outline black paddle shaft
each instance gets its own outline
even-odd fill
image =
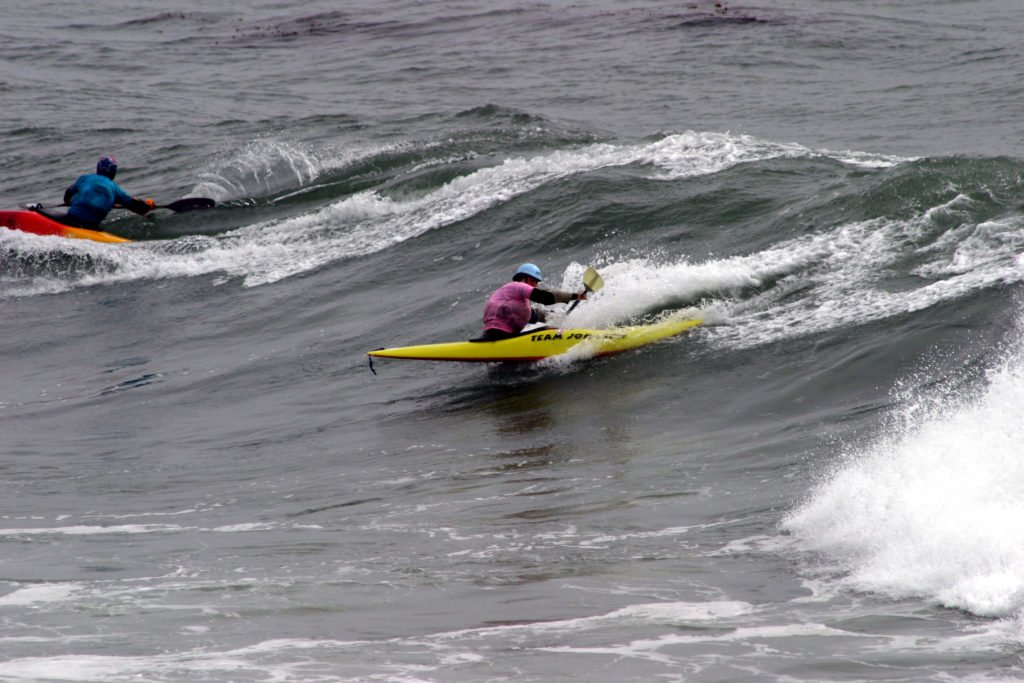
[[[192,198],[185,198],[174,201],[167,205],[158,205],[153,208],[162,208],[169,209],[175,212],[180,212],[205,209],[213,208],[217,203],[211,198],[194,197]]]

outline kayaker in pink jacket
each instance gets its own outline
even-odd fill
[[[514,274],[512,281],[502,286],[491,295],[486,304],[483,318],[484,330],[479,340],[495,340],[515,336],[530,322],[546,322],[546,312],[541,308],[536,308],[531,304],[535,303],[547,306],[557,303],[566,303],[580,299],[585,299],[585,289],[574,293],[555,290],[540,289],[537,286],[543,278],[539,267],[531,263],[524,263]]]

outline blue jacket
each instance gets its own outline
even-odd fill
[[[116,204],[131,208],[135,199],[107,177],[96,174],[87,174],[79,177],[66,191],[64,197],[65,204],[71,204],[67,214],[98,225]]]

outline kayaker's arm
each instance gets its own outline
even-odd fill
[[[66,189],[63,198],[63,205],[70,207],[71,201],[74,196],[78,191],[80,185],[80,181],[75,180],[77,181]]]
[[[585,291],[575,292],[566,292],[558,290],[548,290],[540,289],[535,287],[530,294],[530,300],[543,305],[551,305],[557,303],[566,303],[573,301],[585,299]]]
[[[147,199],[143,200],[132,197],[126,202],[121,204],[127,209],[140,215],[145,215],[156,206],[153,199]]]
[[[139,215],[145,215],[155,207],[155,202],[151,199],[138,199],[130,195],[118,186],[115,186],[115,205],[121,206]]]

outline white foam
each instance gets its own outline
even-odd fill
[[[712,296],[716,301],[701,314],[729,324],[707,332],[713,343],[724,347],[745,348],[876,321],[920,310],[997,285],[1024,281],[1024,223],[1018,218],[963,226],[955,236],[946,233],[937,241],[929,242],[934,214],[906,220],[879,219],[844,224],[826,232],[791,239],[755,253],[693,263],[684,258],[667,262],[637,259],[598,266],[606,285],[560,324],[569,327],[606,327],[658,308]],[[905,259],[928,259],[915,268],[898,285],[890,288],[885,283],[894,274],[906,271]],[[578,286],[582,271],[578,266],[568,269],[560,287],[568,289]]]
[[[761,285],[763,278],[793,268],[794,264],[789,259],[781,258],[761,268],[745,259],[738,259],[692,264],[685,259],[664,264],[642,259],[615,262],[606,265],[598,264],[605,286],[582,303],[571,314],[560,321],[559,326],[578,328],[596,328],[601,329],[625,322],[658,308],[689,303],[698,297],[711,295],[728,296],[737,295],[743,288]],[[583,267],[574,263],[566,272],[559,287],[568,290],[579,288]]]
[[[749,603],[737,601],[711,601],[698,603],[679,602],[646,603],[631,605],[600,615],[522,624],[512,624],[460,630],[434,635],[439,640],[488,637],[521,631],[539,633],[586,630],[626,624],[659,624],[680,625],[692,623],[703,623],[746,615],[754,611]]]
[[[35,680],[109,682],[125,680],[178,678],[184,673],[220,680],[231,678],[231,674],[270,680],[308,680],[305,670],[307,664],[305,652],[315,649],[339,650],[345,648],[357,648],[366,644],[352,641],[297,639],[276,639],[226,651],[201,650],[145,656],[73,655],[47,657],[26,657],[0,662],[0,678],[7,680]],[[314,676],[319,680],[347,680],[339,676],[324,676],[317,662],[312,662]]]
[[[697,603],[687,602],[668,602],[631,605],[594,619],[603,620],[625,620],[652,623],[674,624],[712,621],[737,617],[751,614],[754,610],[752,605],[739,601],[714,601]]]
[[[247,286],[261,285],[299,274],[338,260],[375,253],[434,230],[457,223],[560,178],[615,166],[650,165],[652,178],[674,179],[715,173],[738,164],[785,156],[813,156],[821,154],[796,145],[782,145],[729,134],[692,132],[666,136],[654,142],[629,145],[601,143],[534,156],[508,158],[501,163],[459,177],[421,197],[393,199],[372,191],[362,192],[313,211],[286,219],[247,226],[216,238],[195,236],[163,242],[141,242],[119,245],[96,245],[83,240],[61,242],[60,251],[87,254],[111,265],[72,282],[42,277],[27,287],[17,282],[3,289],[7,295],[22,296],[78,286],[143,279],[185,277],[216,273],[242,278]],[[215,162],[215,170],[190,193],[220,199],[251,196],[314,182],[324,170],[380,150],[364,150],[348,156],[331,151],[315,152],[298,145],[271,140],[258,141],[228,159]],[[19,251],[45,253],[53,248],[53,241],[26,235],[15,246]],[[735,267],[729,264],[706,263],[706,277],[726,277],[713,271]],[[648,283],[650,300],[659,300],[653,281]],[[13,237],[0,233],[0,242]]]
[[[109,526],[77,525],[62,527],[34,528],[20,528],[0,529],[0,537],[7,536],[38,536],[57,535],[74,536],[120,534],[137,534],[175,532],[180,531],[184,528],[177,525],[147,524],[136,524],[132,525],[113,525]]]
[[[840,637],[857,637],[857,634],[815,623],[801,623],[801,624],[748,627],[731,629],[724,633],[715,631],[690,635],[669,634],[657,638],[636,640],[620,645],[588,647],[564,646],[537,648],[546,651],[565,653],[607,654],[622,657],[633,657],[668,662],[675,661],[675,656],[658,653],[661,649],[674,645],[716,642],[723,643],[758,641],[769,639]],[[861,634],[859,637],[877,639],[876,634]]]
[[[848,151],[840,152],[816,151],[795,143],[778,143],[761,140],[752,136],[723,133],[689,131],[685,133],[670,135],[653,143],[636,148],[637,161],[650,163],[660,170],[658,177],[666,179],[675,179],[703,175],[718,172],[742,163],[780,158],[804,158],[827,157],[852,165],[872,168],[892,166],[910,160],[907,158]]]
[[[43,603],[53,603],[64,602],[82,589],[81,585],[73,583],[46,583],[48,584],[31,585],[20,588],[6,595],[0,597],[0,606],[16,606],[37,605]]]
[[[209,197],[221,202],[232,199],[267,195],[298,185],[307,185],[314,181],[328,166],[323,163],[314,150],[301,144],[265,138],[253,142],[241,149],[234,151],[228,156],[214,158],[207,162],[207,168],[199,174],[199,181],[188,196],[198,196]]]
[[[872,444],[851,447],[835,471],[812,491],[808,501],[786,519],[785,527],[791,530],[802,548],[816,551],[848,573],[839,583],[860,591],[872,591],[899,597],[923,597],[982,616],[1011,617],[1024,622],[1024,460],[1020,458],[1024,434],[1020,413],[1024,408],[1024,357],[1018,348],[989,373],[988,384],[980,395],[972,396],[957,392],[935,397],[912,393],[898,398],[904,409],[895,417],[887,436]]]
[[[75,525],[59,527],[33,527],[0,529],[0,537],[53,536],[88,536],[92,535],[141,534],[195,532],[236,533],[256,532],[283,529],[281,525],[276,523],[248,522],[211,528],[207,528],[169,524],[125,524],[104,526],[96,525]],[[298,525],[287,525],[288,529],[317,530],[323,528],[318,525]]]

